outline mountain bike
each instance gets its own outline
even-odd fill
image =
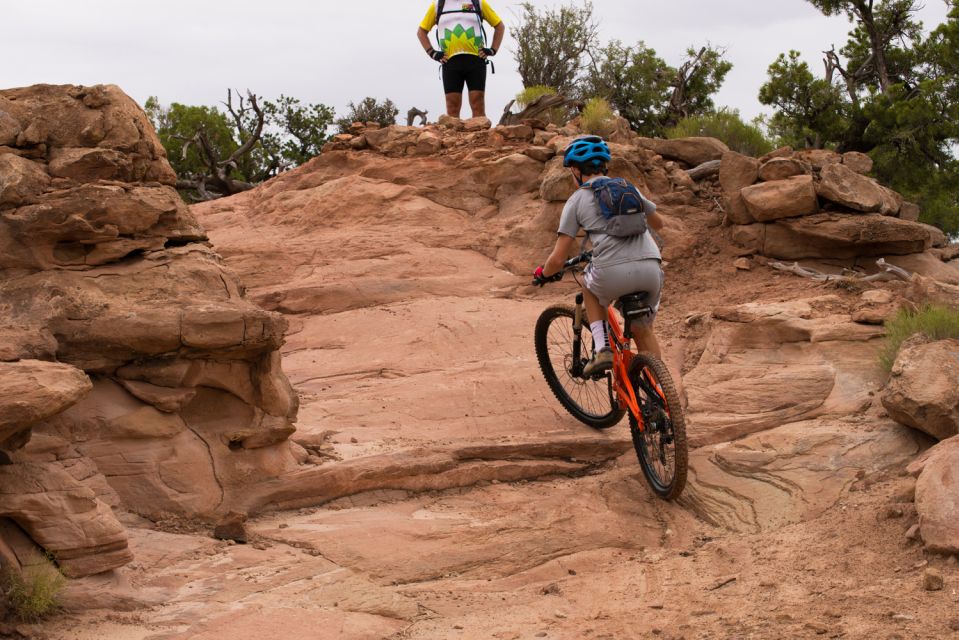
[[[614,365],[608,370],[588,377],[582,373],[593,352],[593,341],[583,303],[583,295],[580,291],[575,298],[575,305],[559,305],[548,307],[538,318],[534,333],[535,350],[539,364],[548,385],[557,399],[574,418],[594,428],[605,429],[617,424],[627,414],[633,444],[644,475],[653,491],[663,499],[672,500],[680,495],[685,485],[688,467],[688,454],[684,414],[679,395],[665,364],[651,353],[631,350],[632,323],[654,312],[647,303],[648,293],[639,292],[624,296],[609,306],[607,327]],[[576,276],[592,258],[592,252],[587,251],[567,261],[558,275],[571,271]]]

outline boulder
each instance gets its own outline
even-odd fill
[[[449,114],[443,114],[439,116],[437,123],[441,126],[456,130],[462,130],[464,126],[463,122],[460,118],[448,115]]]
[[[919,516],[921,538],[927,550],[939,553],[959,554],[959,438],[953,437],[941,442],[932,448],[923,456],[919,467],[915,495],[916,510]]]
[[[489,118],[482,116],[481,116],[468,119],[463,122],[464,130],[469,132],[482,131],[490,129],[492,124]],[[522,126],[526,125],[517,125]]]
[[[902,196],[897,192],[877,183],[876,185],[880,193],[881,203],[879,213],[883,215],[894,216],[899,216],[904,200]]]
[[[563,167],[562,158],[557,157],[547,163],[547,167],[543,174],[539,192],[542,199],[548,202],[557,201],[565,201],[576,191],[577,186],[568,169]]]
[[[689,137],[675,139],[637,138],[637,145],[651,150],[665,158],[683,162],[690,166],[694,167],[711,160],[720,160],[729,149],[726,144],[716,138],[706,137]]]
[[[166,154],[145,114],[140,107],[114,85],[78,86],[36,85],[32,87],[0,91],[0,112],[5,112],[19,123],[30,123],[18,134],[13,146],[26,150],[47,144],[51,153],[43,158],[63,170],[67,179],[84,182],[97,175],[112,174],[111,179],[127,182],[157,182],[170,186],[175,185],[176,177],[166,159]]]
[[[903,201],[900,207],[899,217],[905,220],[914,221],[914,222],[918,221],[921,211],[920,207],[914,203]]]
[[[14,117],[5,111],[0,110],[0,147],[5,146],[13,146],[21,130],[21,125]]]
[[[13,435],[28,428],[38,422],[59,414],[80,400],[92,387],[90,380],[84,372],[70,365],[32,360],[22,360],[17,362],[0,362],[0,448],[5,448],[4,443]]]
[[[798,160],[791,158],[780,157],[768,160],[760,167],[758,175],[759,179],[765,182],[788,179],[788,178],[809,173],[806,167]]]
[[[522,152],[526,155],[534,159],[545,163],[556,155],[554,150],[546,146],[532,146],[524,149]]]
[[[815,169],[820,170],[829,165],[841,163],[843,159],[841,155],[833,151],[820,149],[805,149],[793,153],[793,157],[812,166]]]
[[[110,570],[125,565],[133,559],[124,527],[118,521],[109,507],[97,499],[95,493],[75,479],[57,463],[41,463],[21,462],[17,464],[0,466],[0,516],[11,518],[42,548],[56,557],[60,569],[67,577],[78,578]]]
[[[817,193],[824,199],[860,212],[879,212],[883,205],[883,195],[879,186],[874,181],[859,174],[842,164],[832,163],[823,167],[820,173],[821,179],[817,186]]]
[[[869,156],[863,153],[854,151],[842,154],[842,164],[857,173],[865,175],[871,172],[873,168],[873,161]]]
[[[818,202],[812,176],[804,175],[787,179],[757,184],[743,189],[741,193],[749,212],[755,220],[762,222],[785,218],[815,214],[818,210]]]
[[[424,131],[417,137],[416,146],[416,151],[417,155],[434,155],[443,149],[443,143],[441,137],[432,131]]]
[[[532,141],[533,137],[533,128],[526,124],[520,124],[516,125],[497,126],[494,130],[507,140]]]
[[[852,321],[865,324],[881,325],[898,311],[898,305],[892,292],[884,289],[867,290],[860,296],[860,300],[852,314]]]
[[[51,179],[42,164],[11,154],[2,154],[0,158],[0,207],[7,205],[17,206],[31,200],[46,190],[49,186]]]
[[[893,418],[901,423],[924,432],[941,441],[959,434],[959,340],[941,340],[925,344],[907,344],[900,351],[893,366],[890,379],[881,396],[882,404]]]
[[[726,204],[725,210],[731,221],[736,224],[750,224],[754,221],[741,194],[742,189],[755,183],[758,175],[759,162],[755,159],[732,151],[723,154],[719,172],[719,178]]]
[[[844,259],[865,256],[901,255],[925,252],[931,245],[930,232],[921,224],[879,215],[846,215],[831,213],[821,213],[816,215],[785,219],[766,226],[763,238],[763,254],[770,257],[793,260],[807,258]]]

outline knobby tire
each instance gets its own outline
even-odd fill
[[[556,398],[574,418],[596,429],[606,429],[618,423],[626,412],[613,400],[609,374],[597,380],[585,380],[571,376],[570,370],[573,354],[573,324],[575,317],[575,307],[568,305],[558,305],[547,308],[539,317],[534,332],[534,342],[538,362],[548,385]],[[592,336],[585,318],[581,330],[582,342],[581,359],[588,359],[592,354]]]
[[[628,372],[630,381],[639,400],[646,427],[645,432],[640,432],[637,421],[630,412],[629,419],[630,429],[634,446],[644,475],[652,490],[663,499],[672,500],[679,496],[685,487],[688,469],[688,454],[685,418],[679,395],[665,364],[652,354],[641,352],[633,358]],[[652,385],[641,379],[644,371],[659,383],[666,401],[664,406],[659,394],[651,392]]]

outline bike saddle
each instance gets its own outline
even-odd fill
[[[652,313],[652,309],[648,303],[649,296],[648,292],[643,291],[630,294],[620,297],[615,306],[620,310],[624,317],[632,320]]]

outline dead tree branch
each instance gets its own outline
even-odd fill
[[[567,99],[563,94],[546,94],[538,98],[528,105],[518,113],[510,113],[508,109],[512,106],[513,102],[511,101],[499,122],[500,125],[509,125],[522,123],[525,120],[537,119],[538,116],[553,109],[567,107],[576,109],[581,112],[584,104],[580,101],[572,99]]]
[[[913,275],[899,267],[888,263],[881,257],[876,263],[882,271],[866,276],[848,269],[844,269],[842,274],[829,274],[810,268],[801,266],[796,262],[789,264],[773,261],[767,263],[771,268],[822,282],[843,281],[869,282],[899,280],[909,281]]]
[[[427,115],[429,111],[423,111],[413,106],[407,113],[407,126],[412,126],[415,118],[418,117],[420,118],[420,125],[425,126],[428,122]]]
[[[721,160],[711,160],[713,161],[708,161],[688,170],[687,173],[691,179],[697,182],[713,176],[718,175],[720,170]]]

